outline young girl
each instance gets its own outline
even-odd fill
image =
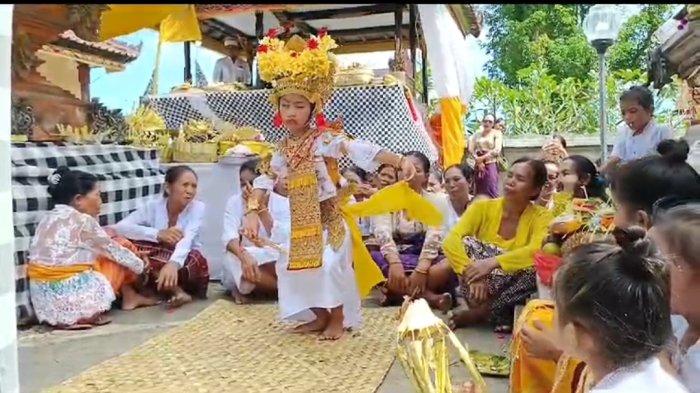
[[[156,285],[156,289],[170,296],[170,306],[176,307],[191,301],[190,293],[202,298],[206,297],[209,278],[207,261],[200,252],[199,232],[204,215],[205,206],[203,202],[194,199],[197,191],[197,177],[193,170],[186,166],[176,166],[168,169],[165,176],[164,195],[150,201],[112,227],[119,234],[133,241],[140,250],[150,253],[153,266],[151,273],[151,281]]]
[[[688,392],[685,388],[663,368],[658,356],[665,348],[672,334],[670,315],[670,293],[668,269],[650,241],[644,238],[646,232],[638,227],[631,227],[617,236],[619,245],[595,243],[582,246],[569,255],[567,263],[561,267],[555,281],[554,290],[557,312],[555,323],[560,345],[564,352],[585,362],[589,371],[586,381],[591,393],[596,392]]]
[[[700,288],[697,284],[700,279],[700,245],[697,241],[700,237],[700,195],[692,202],[672,208],[655,217],[652,234],[659,247],[660,251],[665,255],[670,272],[671,282],[671,309],[673,313],[682,315],[687,322],[687,327],[681,330],[677,336],[680,356],[675,361],[682,381],[688,390],[694,393],[700,392],[700,331],[700,307],[696,300],[700,294]]]
[[[265,37],[258,48],[258,62],[261,79],[274,84],[270,99],[276,111],[275,124],[286,128],[288,134],[279,143],[269,163],[271,170],[255,179],[253,192],[248,200],[244,221],[244,236],[254,240],[258,235],[259,213],[266,208],[261,197],[273,186],[273,173],[287,172],[291,215],[291,236],[282,246],[285,250],[277,264],[279,306],[281,319],[306,322],[295,329],[299,333],[321,332],[321,339],[334,340],[340,338],[345,328],[356,327],[360,322],[360,292],[366,293],[373,286],[382,281],[381,273],[366,256],[367,252],[354,219],[342,211],[365,205],[373,199],[381,198],[391,187],[377,193],[370,200],[349,206],[342,205],[338,190],[341,180],[337,160],[345,154],[357,165],[367,171],[375,171],[381,162],[401,168],[404,177],[410,178],[416,173],[412,162],[371,143],[347,138],[337,127],[327,127],[321,111],[331,95],[337,64],[334,57],[329,51],[337,46],[330,36],[323,33],[307,40],[295,35],[285,43],[272,34]],[[352,255],[364,249],[365,256]],[[315,117],[316,128],[311,125],[311,120]],[[395,200],[390,202],[398,205],[403,201]],[[406,186],[400,183],[392,188]],[[393,206],[385,206],[388,212]],[[355,282],[355,271],[359,278]]]
[[[156,304],[155,299],[146,298],[138,294],[132,286],[138,276],[144,269],[144,262],[131,251],[110,238],[100,226],[96,219],[100,212],[101,200],[97,178],[91,174],[60,167],[49,178],[48,190],[55,207],[42,218],[30,245],[28,273],[30,281],[30,293],[34,309],[40,322],[63,328],[80,329],[110,322],[102,314],[110,309],[116,293],[122,293],[122,308],[128,309]]]

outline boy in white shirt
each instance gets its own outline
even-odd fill
[[[661,140],[672,139],[674,132],[670,127],[656,123],[653,118],[654,105],[653,96],[650,90],[643,86],[633,86],[622,94],[620,98],[620,107],[624,121],[618,128],[618,135],[608,161],[601,171],[608,173],[616,166],[637,159],[656,154],[656,149]]]

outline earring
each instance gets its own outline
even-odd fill
[[[275,115],[273,119],[273,124],[276,128],[280,128],[282,126],[283,122],[281,115],[282,114],[278,111]]]

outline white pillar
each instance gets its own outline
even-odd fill
[[[14,393],[19,391],[17,356],[16,312],[15,296],[14,237],[12,208],[10,154],[11,104],[11,57],[13,5],[0,4],[0,393]]]

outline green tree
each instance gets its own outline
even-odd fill
[[[512,87],[518,82],[517,74],[520,70],[531,66],[537,62],[541,62],[556,80],[560,81],[568,77],[584,80],[590,77],[589,71],[597,68],[596,54],[587,41],[582,28],[582,23],[590,8],[591,4],[544,4],[538,5],[520,4],[500,5],[490,5],[486,10],[486,20],[489,25],[489,39],[484,45],[486,52],[494,58],[486,67],[489,75],[500,80]],[[646,69],[647,53],[654,44],[651,39],[653,34],[665,20],[669,18],[676,5],[668,4],[647,4],[642,7],[639,13],[629,18],[623,25],[617,43],[609,50],[609,67],[611,71],[634,69]]]
[[[489,40],[484,44],[486,52],[494,58],[486,67],[489,75],[498,79],[513,87],[518,81],[517,72],[531,66],[536,62],[541,62],[557,81],[570,77],[585,79],[589,70],[595,66],[595,52],[588,44],[579,23],[591,5],[555,4],[530,5],[526,4],[502,4],[489,6],[486,11],[486,19],[489,26]]]
[[[652,42],[653,33],[670,17],[672,12],[676,5],[670,4],[648,4],[643,7],[639,13],[629,18],[622,27],[617,42],[610,49],[608,60],[610,69],[612,70],[635,69],[646,69],[648,53],[651,47],[659,43]]]

